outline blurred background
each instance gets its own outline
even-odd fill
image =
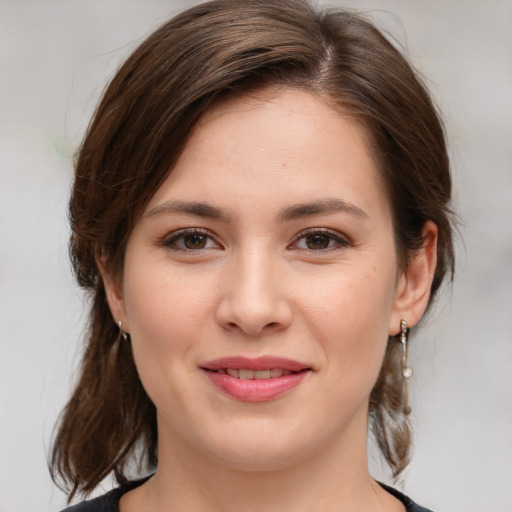
[[[411,386],[415,440],[414,458],[399,487],[416,500],[437,512],[512,511],[512,0],[362,0],[330,3],[360,9],[406,47],[413,64],[427,76],[430,89],[444,114],[453,164],[455,186],[454,207],[462,220],[455,282],[413,338],[410,359],[415,371]],[[49,443],[56,420],[70,392],[79,360],[79,336],[85,319],[84,298],[73,281],[67,256],[68,227],[66,209],[72,175],[72,159],[103,88],[119,64],[145,35],[178,11],[200,2],[171,0],[0,0],[0,512],[55,512],[65,506],[65,496],[51,482],[46,465]],[[376,456],[371,456],[371,465],[377,478],[391,482]]]

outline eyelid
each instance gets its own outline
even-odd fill
[[[172,245],[174,243],[181,238],[189,234],[198,234],[203,235],[207,237],[213,241],[219,248],[223,248],[221,244],[217,240],[215,236],[209,231],[203,228],[183,228],[171,232],[164,236],[159,242],[159,244],[168,249],[178,252],[194,253],[197,254],[212,248],[194,249],[178,248]]]
[[[306,236],[312,234],[316,234],[316,233],[329,236],[329,237],[337,242],[336,246],[318,250],[300,248],[295,250],[311,253],[319,254],[328,252],[334,250],[352,245],[352,243],[348,237],[337,231],[327,228],[308,228],[298,233],[295,237],[293,242],[288,247],[295,245],[300,240]]]
[[[325,235],[336,242],[336,246],[318,250],[302,248],[294,248],[298,251],[319,254],[324,253],[352,245],[348,237],[338,231],[327,228],[313,228],[304,229],[295,236],[293,241],[287,246],[292,248],[302,239],[308,235],[315,234],[320,234]],[[197,254],[213,248],[193,249],[179,248],[172,245],[179,239],[189,234],[200,234],[206,236],[216,244],[216,249],[224,247],[218,242],[217,237],[208,230],[203,228],[183,228],[170,232],[157,242],[162,246],[174,251],[179,252],[193,253]]]

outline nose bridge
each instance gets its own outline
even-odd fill
[[[272,279],[274,272],[275,260],[270,253],[269,248],[262,248],[254,247],[239,254],[238,260],[237,271],[239,284],[234,290],[242,297],[249,299],[252,297],[260,299],[260,307],[263,308],[268,304],[274,300],[274,290],[272,290]],[[256,301],[253,306],[257,305]]]
[[[274,330],[286,327],[291,319],[291,311],[286,299],[285,291],[281,286],[282,281],[279,277],[279,264],[278,259],[271,249],[263,243],[256,243],[251,246],[239,251],[234,255],[229,269],[226,269],[228,275],[219,306],[219,320],[224,327],[238,328],[250,335],[258,335],[265,331]]]

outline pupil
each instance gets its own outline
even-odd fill
[[[206,238],[204,235],[198,234],[192,234],[186,236],[184,242],[185,242],[185,246],[189,249],[201,249],[205,247],[206,243]]]
[[[329,243],[329,239],[327,236],[320,234],[313,234],[315,235],[310,235],[306,237],[307,244],[310,249],[324,249],[328,247]]]

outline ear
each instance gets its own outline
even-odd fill
[[[108,270],[108,266],[106,260],[102,255],[96,259],[100,274],[103,281],[107,300],[114,321],[117,325],[121,320],[123,332],[129,332],[129,326],[127,318],[122,284],[122,280],[120,276],[115,276]]]
[[[409,327],[416,325],[420,320],[427,307],[437,262],[437,250],[438,228],[432,221],[426,221],[422,231],[423,245],[414,255],[406,268],[402,272],[399,278],[396,290],[393,309],[388,330],[389,335],[394,336],[400,332],[400,319],[406,320]]]

